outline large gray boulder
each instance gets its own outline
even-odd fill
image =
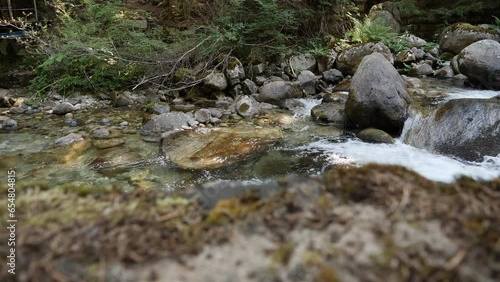
[[[449,52],[457,54],[466,47],[475,42],[485,39],[491,39],[496,41],[500,41],[500,34],[493,30],[481,27],[475,26],[465,23],[456,23],[446,28],[440,36],[439,43],[440,49],[445,52]]]
[[[336,65],[338,70],[345,74],[353,75],[356,71],[359,65],[364,57],[371,54],[375,52],[381,53],[390,63],[393,63],[393,58],[392,54],[390,50],[387,46],[382,43],[368,43],[357,46],[355,46],[343,51],[338,57],[336,61]]]
[[[487,39],[476,42],[470,45],[461,51],[458,57],[458,67],[461,73],[465,75],[469,78],[477,81],[487,88],[496,89],[500,89],[500,43],[496,41]]]
[[[389,133],[398,133],[401,131],[405,121],[408,116],[408,107],[410,102],[410,98],[407,92],[405,82],[392,65],[381,53],[375,53],[365,57],[361,63],[353,77],[346,105],[346,112],[349,123],[353,126],[359,128],[365,128],[372,127],[384,130]]]
[[[430,151],[461,158],[465,160],[474,161],[482,161],[484,156],[497,156],[500,152],[500,99],[494,98],[492,99],[459,99],[450,101],[440,107],[426,118],[416,119],[407,133],[405,137],[405,142],[413,146],[420,148],[424,148]]]
[[[297,55],[292,57],[290,60],[290,66],[295,72],[296,73],[306,70],[312,71],[316,71],[317,67],[317,62],[315,58],[310,54],[300,54],[302,55]]]
[[[172,112],[168,113],[162,114],[155,116],[142,127],[141,132],[143,135],[157,134],[168,131],[171,131],[176,129],[180,129],[184,126],[188,126],[190,122],[194,121],[192,114],[186,114],[182,112]]]
[[[264,102],[274,104],[280,104],[283,100],[293,98],[298,98],[302,97],[302,92],[299,86],[296,85],[289,82],[281,81],[273,81],[263,86],[259,89],[258,102]]]
[[[227,80],[224,74],[223,73],[214,71],[208,75],[207,76],[204,80],[205,85],[211,88],[212,89],[221,91],[226,89],[228,85]]]

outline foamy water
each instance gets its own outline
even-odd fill
[[[321,152],[328,155],[328,159],[333,165],[346,164],[352,164],[361,165],[372,163],[399,165],[406,167],[420,174],[429,179],[444,182],[453,182],[459,175],[465,175],[477,179],[482,179],[486,180],[500,177],[500,156],[494,157],[487,157],[483,163],[465,163],[449,157],[432,153],[404,144],[398,140],[395,144],[377,144],[365,143],[356,139],[341,143],[338,143],[325,140],[314,142],[300,148],[300,150]]]

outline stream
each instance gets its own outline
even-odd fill
[[[172,191],[217,181],[237,181],[245,185],[259,184],[276,181],[285,176],[292,174],[320,175],[330,169],[340,166],[373,163],[402,165],[432,180],[444,182],[451,182],[461,174],[477,179],[489,179],[500,177],[500,156],[488,156],[481,162],[468,162],[418,149],[404,143],[405,134],[419,116],[415,114],[406,121],[402,136],[393,144],[377,144],[365,143],[354,137],[332,127],[316,125],[310,119],[310,109],[322,101],[310,99],[298,99],[303,106],[294,109],[289,115],[289,121],[284,130],[284,137],[265,151],[225,168],[198,171],[181,169],[159,155],[159,143],[145,142],[137,132],[141,125],[141,116],[132,109],[88,112],[76,114],[79,127],[70,127],[65,125],[62,117],[30,116],[21,117],[20,123],[26,125],[21,130],[0,134],[0,169],[16,167],[19,182],[33,183],[40,182],[52,186],[70,183],[106,187],[116,186],[126,190],[137,189],[157,189]],[[91,148],[80,154],[73,155],[67,152],[69,161],[52,160],[51,156],[64,153],[50,147],[56,139],[69,133],[80,131],[90,132],[101,127],[100,121],[109,117],[111,130],[126,132],[120,136],[127,141],[124,145],[104,150]],[[481,98],[487,99],[499,95],[496,91],[469,90],[429,80],[424,81],[438,91],[446,92],[447,96],[438,99],[437,104],[452,99]],[[126,130],[121,124],[125,119],[129,124]]]

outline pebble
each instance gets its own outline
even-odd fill
[[[13,129],[17,128],[17,124],[18,125],[16,121],[12,119],[8,119],[4,120],[2,125],[3,125],[4,128],[9,129]]]
[[[110,131],[107,129],[97,129],[93,131],[92,135],[95,137],[104,137],[110,135]]]
[[[120,123],[120,126],[124,126],[122,127],[127,126],[130,124],[126,121],[124,121]]]
[[[111,123],[109,119],[105,118],[101,120],[102,124],[105,125],[110,125]]]
[[[17,107],[13,107],[10,109],[10,113],[15,114],[21,114],[27,111],[26,110],[25,108]]]

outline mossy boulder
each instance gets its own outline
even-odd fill
[[[357,137],[361,139],[362,141],[370,143],[381,143],[394,144],[395,142],[394,138],[390,135],[384,131],[378,129],[372,128],[368,128],[361,131],[357,134]]]
[[[440,49],[445,52],[450,52],[456,54],[460,53],[464,48],[475,42],[485,39],[489,39],[497,41],[500,41],[500,33],[494,30],[476,26],[466,23],[456,23],[446,28],[440,36],[439,43]]]

